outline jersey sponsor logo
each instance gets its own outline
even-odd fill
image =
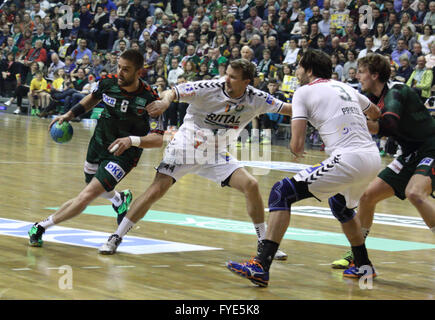
[[[397,174],[399,174],[403,167],[403,163],[402,165],[397,159],[395,160],[388,165],[388,169],[389,168],[394,172]]]
[[[211,113],[206,116],[205,122],[211,124],[213,124],[225,127],[229,127],[234,128],[239,126],[240,124],[240,116],[233,115],[229,114],[217,114]]]
[[[419,166],[423,165],[426,166],[431,166],[434,160],[434,159],[426,157],[427,158],[422,159],[418,165]]]
[[[145,98],[137,97],[135,101],[136,104],[141,106],[145,106],[147,102],[147,100]]]
[[[112,107],[114,107],[116,104],[116,98],[109,97],[108,95],[104,94],[103,95],[103,102]]]
[[[272,96],[268,94],[266,98],[266,103],[272,106],[275,104],[275,100]]]
[[[158,124],[156,121],[152,121],[150,124],[150,128],[153,130],[157,128]]]
[[[109,162],[105,167],[106,171],[108,171],[114,178],[118,183],[124,176],[125,174],[125,171],[117,164],[113,162]]]

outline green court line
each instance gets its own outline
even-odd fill
[[[209,217],[180,213],[150,210],[142,220],[144,221],[198,228],[255,235],[255,231],[251,222],[247,222]],[[340,233],[289,227],[284,236],[284,239],[307,242],[342,246],[349,247],[349,243],[344,234]],[[369,237],[366,241],[366,247],[369,249],[393,252],[401,251],[435,249],[435,244],[381,238]],[[111,217],[115,218],[115,213],[110,205],[104,206],[88,206],[83,213],[87,214]],[[54,210],[58,208],[46,208]]]

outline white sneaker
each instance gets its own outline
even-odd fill
[[[10,106],[12,101],[10,100],[9,100],[5,102],[4,105],[9,106]]]
[[[16,114],[20,114],[21,112],[19,107],[17,107],[15,111],[12,113]]]
[[[105,255],[111,255],[115,253],[118,247],[122,241],[122,237],[121,239],[117,234],[112,234],[109,238],[106,243],[102,245],[99,249],[99,253]]]
[[[278,249],[275,255],[274,260],[287,260],[288,256],[286,253]]]

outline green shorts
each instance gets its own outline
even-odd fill
[[[413,175],[418,174],[430,177],[432,182],[432,193],[435,189],[435,144],[431,141],[426,143],[415,152],[405,157],[404,156],[400,156],[388,165],[385,169],[380,172],[378,176],[394,189],[395,195],[399,198],[403,200],[406,198],[405,191],[409,181]]]
[[[97,178],[103,186],[106,191],[110,191],[114,189],[117,184],[136,166],[140,158],[142,151],[140,148],[132,147],[127,150],[120,156],[115,156],[107,150],[107,149],[110,144],[104,145],[98,142],[94,135],[90,141],[87,152],[86,160],[84,168],[85,178],[86,183],[89,183],[93,177]]]

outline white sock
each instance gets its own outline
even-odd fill
[[[361,229],[364,237],[364,239],[366,239],[370,231],[370,230],[371,229],[367,228],[362,227]]]
[[[52,226],[56,223],[53,222],[53,215],[50,216],[46,219],[38,223],[38,225],[39,225],[45,229],[47,229],[47,228]]]
[[[116,206],[117,207],[121,205],[122,203],[122,201],[121,196],[119,192],[115,190],[113,190],[109,192],[104,192],[101,196],[102,198],[107,199],[112,202],[112,204]]]
[[[435,227],[432,227],[430,230],[435,234]]]
[[[380,142],[380,148],[381,150],[385,150],[385,148],[387,140],[385,139],[381,139]]]
[[[255,224],[254,225],[257,236],[259,241],[261,241],[265,238],[266,234],[266,226],[264,222],[263,223]]]
[[[123,238],[131,229],[135,224],[126,217],[124,217],[121,223],[115,233],[116,234],[120,237]]]

